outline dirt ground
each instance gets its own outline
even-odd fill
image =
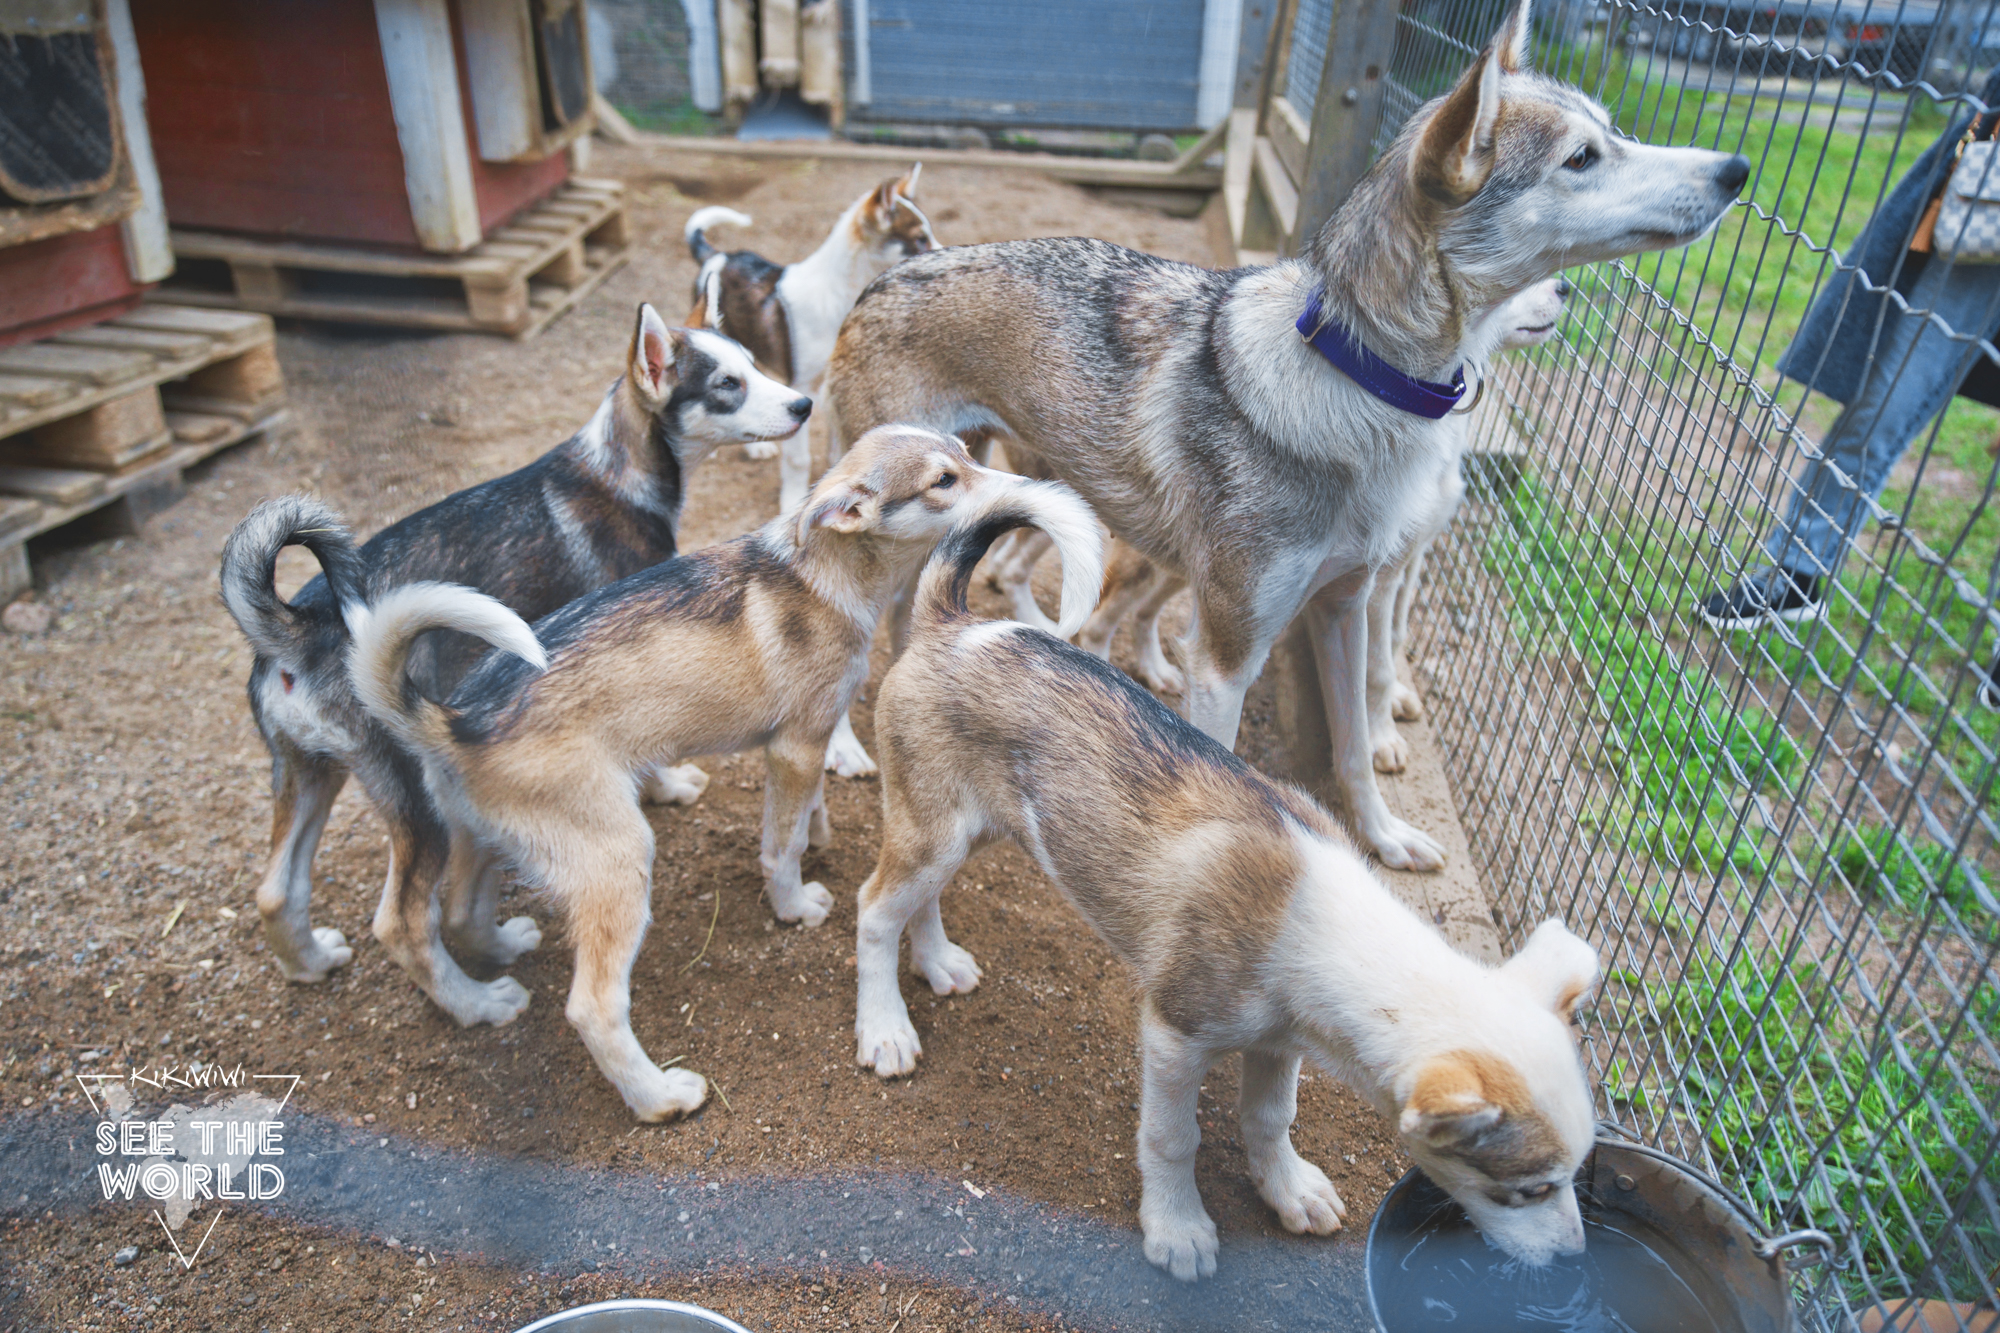
[[[638,1129],[561,1016],[571,959],[557,932],[512,970],[535,1000],[512,1026],[458,1030],[387,961],[368,929],[385,862],[384,832],[355,786],[341,796],[318,859],[313,921],[346,932],[355,962],[320,987],[288,985],[267,962],[252,901],[269,831],[268,763],[241,692],[252,656],[216,598],[216,556],[229,529],[260,498],[300,488],[329,499],[364,534],[450,491],[521,465],[581,425],[620,366],[637,300],[684,314],[693,272],[678,231],[693,206],[726,201],[757,219],[744,242],[781,261],[804,256],[844,205],[887,173],[868,164],[762,163],[603,149],[593,171],[628,180],[639,244],[632,264],[532,342],[289,326],[279,333],[294,426],[216,459],[140,536],[71,550],[36,549],[40,595],[58,614],[47,636],[0,636],[0,785],[7,831],[0,843],[1,1134],[40,1118],[88,1111],[71,1074],[178,1060],[305,1076],[292,1104],[305,1115],[433,1145],[674,1177],[732,1178],[874,1169],[930,1172],[1136,1229],[1134,1010],[1127,978],[1017,849],[993,848],[966,865],[944,902],[948,925],[988,972],[975,994],[942,1001],[905,976],[926,1059],[915,1078],[885,1085],[853,1065],[853,892],[873,865],[879,786],[829,779],[833,846],[809,854],[805,871],[835,891],[834,916],[816,931],[776,926],[759,896],[760,762],[747,757],[705,763],[714,781],[697,807],[656,810],[655,922],[634,970],[634,1029],[650,1053],[707,1074],[719,1095],[687,1122]],[[185,1276],[136,1204],[48,1216],[1,1197],[0,1327],[513,1327],[539,1313],[614,1294],[672,1295],[743,1312],[753,1327],[1000,1328],[1061,1313],[979,1306],[949,1287],[841,1278],[667,1280],[518,1272],[467,1254],[424,1267],[375,1241],[276,1221],[244,1231]],[[946,244],[1065,233],[1097,236],[1190,262],[1214,262],[1209,223],[1132,208],[1023,173],[926,169],[920,196]],[[1382,1122],[1324,1075],[1302,1087],[1296,1142],[1341,1188],[1354,1237],[1402,1163]],[[1221,1067],[1206,1087],[1200,1181],[1225,1243],[1279,1232],[1247,1182],[1234,1109],[1235,1069]],[[745,531],[776,512],[776,467],[728,450],[693,477],[681,542],[691,548]],[[1270,709],[1253,698],[1244,752],[1267,753]],[[280,568],[288,591],[313,572],[297,551]],[[142,1262],[115,1269],[106,1256],[137,1244]],[[1348,1241],[1289,1238],[1302,1251]]]

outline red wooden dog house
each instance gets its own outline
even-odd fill
[[[581,0],[140,0],[131,0],[138,45],[148,76],[152,135],[178,262],[174,298],[301,315],[525,333],[582,295],[623,258],[623,206],[614,183],[571,181],[569,147],[590,129],[591,84]]]

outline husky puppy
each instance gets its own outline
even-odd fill
[[[914,201],[921,163],[902,176],[881,183],[844,210],[819,248],[805,259],[783,267],[749,250],[721,251],[708,240],[706,230],[721,224],[750,227],[752,217],[724,206],[703,207],[688,217],[683,234],[699,270],[688,325],[715,328],[742,343],[769,373],[803,392],[814,392],[825,370],[841,323],[864,287],[894,264],[937,247],[931,225]],[[803,433],[781,448],[764,442],[745,447],[752,458],[780,457],[780,509],[791,509],[804,499],[810,479],[810,445]]]
[[[1016,840],[1131,970],[1139,986],[1143,1088],[1136,1157],[1144,1181],[1140,1212],[1146,1257],[1185,1281],[1214,1272],[1218,1235],[1196,1192],[1197,1096],[1208,1069],[1231,1052],[1242,1052],[1241,1126],[1253,1182],[1288,1230],[1326,1234],[1338,1229],[1346,1208],[1323,1171],[1297,1155],[1290,1141],[1301,1057],[1318,1060],[1395,1123],[1403,1146],[1500,1248],[1534,1265],[1583,1248],[1583,1230],[1571,1179],[1594,1140],[1594,1107],[1567,1018],[1597,977],[1595,952],[1556,921],[1545,922],[1507,964],[1494,969],[1459,954],[1376,880],[1332,818],[1301,792],[1263,777],[1096,656],[1017,622],[975,622],[964,594],[992,532],[978,528],[948,537],[921,574],[907,647],[878,690],[875,712],[886,810],[879,863],[858,894],[856,1060],[885,1078],[912,1073],[922,1049],[898,987],[898,941],[908,928],[912,966],[939,995],[972,990],[982,975],[973,957],[945,937],[939,895],[972,850],[1001,837]]]
[[[247,686],[252,713],[273,759],[273,848],[256,897],[269,949],[280,971],[293,981],[316,982],[351,960],[352,950],[340,930],[309,926],[312,860],[332,804],[350,772],[358,776],[389,828],[392,861],[372,929],[388,951],[434,1001],[461,1024],[510,1021],[526,1005],[528,993],[510,978],[476,984],[439,943],[432,893],[451,861],[444,924],[459,955],[486,968],[503,968],[541,939],[528,916],[494,924],[499,879],[473,847],[451,846],[423,787],[421,768],[355,701],[347,677],[348,630],[342,612],[412,581],[449,579],[481,589],[524,615],[540,616],[591,589],[672,556],[687,472],[718,445],[797,435],[812,401],[759,373],[742,347],[713,332],[668,328],[649,304],[640,306],[629,350],[627,373],[611,387],[589,422],[569,440],[518,471],[461,491],[391,525],[358,547],[328,507],[300,495],[265,502],[239,523],[224,547],[220,578],[224,603],[257,653]],[[427,638],[412,655],[410,678],[423,691],[446,695],[487,647],[475,638],[440,633]],[[297,543],[314,552],[323,570],[287,604],[274,590],[274,562],[281,548]],[[708,779],[689,765],[649,775],[650,794],[686,801],[696,799]]]
[[[629,1028],[629,973],[648,922],[654,842],[637,800],[637,785],[648,768],[689,755],[763,748],[767,765],[762,861],[770,901],[781,919],[821,924],[833,899],[819,883],[801,883],[799,860],[809,840],[826,841],[821,764],[829,735],[866,675],[868,650],[882,609],[940,539],[968,527],[991,532],[1030,522],[1052,533],[1066,558],[1065,622],[1078,625],[1091,607],[1098,580],[1096,522],[1068,488],[980,468],[957,440],[914,428],[886,427],[863,438],[798,509],[737,540],[673,559],[589,594],[530,627],[488,596],[445,584],[408,585],[348,614],[356,625],[349,663],[361,703],[423,759],[428,787],[445,817],[483,846],[499,850],[564,910],[578,957],[566,1012],[602,1071],[642,1121],[693,1111],[706,1096],[700,1075],[655,1067]],[[442,705],[411,690],[404,672],[419,635],[436,628],[460,629],[507,651],[486,657]]]
[[[1468,439],[1468,416],[1455,414],[1447,419],[1460,423],[1455,441],[1449,441],[1437,475],[1435,501],[1412,534],[1403,554],[1379,572],[1369,605],[1367,690],[1369,726],[1374,768],[1383,773],[1400,773],[1408,762],[1408,747],[1394,723],[1398,720],[1413,721],[1422,716],[1422,696],[1396,679],[1396,664],[1406,658],[1409,619],[1427,552],[1455,516],[1466,492],[1460,465]],[[1541,282],[1504,305],[1492,316],[1501,328],[1497,351],[1522,349],[1540,345],[1553,337],[1571,287],[1564,278]]]
[[[1226,746],[1234,742],[1243,698],[1279,633],[1303,609],[1313,632],[1333,742],[1334,778],[1361,841],[1390,866],[1436,869],[1445,854],[1435,839],[1391,815],[1374,781],[1366,704],[1367,608],[1376,572],[1396,557],[1436,493],[1436,477],[1458,428],[1370,391],[1301,336],[1299,325],[1369,354],[1404,387],[1449,403],[1457,369],[1489,357],[1500,334],[1487,315],[1562,267],[1685,243],[1712,228],[1748,179],[1747,159],[1701,149],[1650,147],[1618,136],[1605,110],[1576,90],[1528,72],[1529,24],[1525,0],[1454,90],[1418,111],[1300,258],[1268,267],[1211,272],[1087,239],[1044,239],[941,250],[912,258],[875,280],[842,327],[826,385],[842,439],[887,420],[1002,435],[1012,458],[1025,449],[1086,497],[1114,534],[1191,586],[1196,616],[1182,656],[1189,720]]]
[[[918,162],[902,177],[882,182],[843,212],[818,250],[798,263],[780,266],[751,251],[722,252],[708,241],[705,229],[724,223],[747,228],[751,217],[720,205],[697,210],[685,224],[685,238],[700,269],[688,325],[715,328],[742,342],[769,372],[804,392],[816,392],[842,321],[865,286],[892,265],[937,247],[930,223],[913,200],[922,165]],[[753,459],[780,454],[780,510],[788,512],[804,500],[810,480],[811,444],[803,431],[781,447],[761,442],[745,447]],[[825,768],[843,777],[864,777],[878,771],[844,713],[829,743]]]

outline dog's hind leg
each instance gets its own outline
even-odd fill
[[[1323,1171],[1297,1154],[1289,1133],[1296,1116],[1296,1094],[1300,1058],[1245,1049],[1238,1113],[1253,1183],[1289,1232],[1327,1235],[1339,1230],[1347,1208]]]
[[[1182,694],[1185,690],[1185,677],[1180,668],[1168,660],[1163,648],[1159,622],[1168,603],[1186,586],[1185,581],[1160,571],[1153,591],[1134,614],[1132,632],[1137,648],[1137,664],[1140,679],[1158,694]]]
[[[800,736],[780,733],[766,748],[766,780],[764,818],[760,861],[773,911],[780,920],[812,927],[824,923],[833,902],[831,895],[820,883],[801,883],[800,860],[808,844],[813,813],[821,798],[823,778],[820,763],[823,752]]]
[[[1431,539],[1419,540],[1409,557],[1396,593],[1391,640],[1391,659],[1398,665],[1408,659],[1409,621]],[[1422,697],[1413,689],[1398,682],[1392,691],[1391,714],[1397,720],[1414,721],[1423,717]]]
[[[1032,591],[1032,578],[1037,561],[1053,546],[1053,540],[1039,530],[1030,529],[1013,532],[1013,543],[997,565],[994,578],[995,586],[1008,596],[1013,619],[1051,633],[1057,629],[1057,622],[1042,611]]]
[[[381,801],[379,805],[390,830],[391,863],[372,927],[377,940],[427,996],[463,1027],[481,1023],[504,1025],[520,1015],[529,1003],[529,992],[514,978],[503,976],[482,983],[468,976],[445,948],[441,930],[440,881],[447,866],[453,836],[429,806]],[[460,861],[461,868],[471,869],[470,861]]]
[[[1100,658],[1108,660],[1117,630],[1134,609],[1143,604],[1161,576],[1155,565],[1134,547],[1114,537],[1110,543],[1099,601],[1090,618],[1076,637],[1076,645]]]
[[[353,953],[343,933],[330,927],[311,927],[309,919],[313,859],[330,810],[349,773],[335,761],[314,757],[281,743],[273,746],[273,835],[266,873],[255,895],[267,944],[281,973],[290,981],[318,983],[333,969],[350,963]]]
[[[1375,780],[1367,723],[1368,604],[1373,581],[1365,569],[1326,585],[1307,604],[1309,634],[1320,678],[1331,740],[1332,778],[1345,802],[1354,833],[1387,865],[1401,869],[1434,870],[1443,866],[1446,852],[1433,838],[1390,813]]]
[[[1408,763],[1409,750],[1396,725],[1393,711],[1397,681],[1393,632],[1395,608],[1408,566],[1391,566],[1379,575],[1367,606],[1366,718],[1374,770],[1385,774],[1401,773]]]
[[[969,984],[940,989],[932,977],[933,988],[941,995],[977,984],[978,970],[968,954],[945,941],[937,899],[966,856],[967,846],[962,840],[941,840],[897,814],[889,817],[877,869],[863,885],[858,896],[856,964],[858,985],[855,1028],[857,1062],[886,1078],[911,1074],[922,1049],[898,985],[899,945],[906,926],[912,931],[912,964],[923,970],[919,940],[925,929],[933,929],[932,962],[949,961],[937,944],[957,951],[971,972]]]
[[[1142,1180],[1140,1219],[1145,1257],[1184,1282],[1215,1273],[1218,1243],[1216,1229],[1201,1201],[1195,1175],[1195,1160],[1201,1134],[1197,1114],[1201,1083],[1211,1065],[1211,1055],[1159,1016],[1148,999],[1142,1009],[1140,1027],[1143,1087],[1136,1157]]]
[[[655,1122],[696,1110],[706,1098],[706,1079],[685,1069],[660,1070],[638,1042],[630,1024],[630,972],[650,920],[650,872],[655,847],[651,832],[636,803],[608,795],[596,804],[599,812],[588,838],[567,829],[550,840],[570,850],[565,861],[544,867],[547,879],[567,900],[570,934],[575,944],[575,969],[565,1012],[600,1069],[641,1121]]]
[[[453,825],[444,879],[444,933],[449,946],[459,957],[489,972],[499,972],[541,943],[542,933],[534,919],[520,915],[500,924],[496,919],[502,878],[498,858],[476,842],[462,826]]]

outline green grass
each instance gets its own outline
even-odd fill
[[[1973,1200],[1961,1225],[1976,1257],[1971,1263],[1948,1239],[1952,1206],[1970,1186],[1989,1136],[1979,1110],[2000,1095],[2000,1080],[1987,1075],[1968,1092],[1929,1067],[1929,1054],[1911,1050],[1915,1075],[1884,1048],[1871,1071],[1869,1050],[1834,1033],[1830,1044],[1809,1035],[1834,1011],[1832,989],[1812,962],[1745,956],[1714,979],[1691,970],[1678,984],[1651,988],[1654,1010],[1681,1032],[1698,1033],[1697,1045],[1671,1107],[1706,1128],[1708,1145],[1723,1173],[1786,1225],[1818,1227],[1845,1239],[1859,1267],[1846,1278],[1856,1298],[1863,1272],[1885,1293],[1974,1297],[1977,1273],[2000,1263],[2000,1236],[1985,1206]],[[1648,1095],[1617,1066],[1608,1081],[1615,1096],[1644,1105]],[[1935,1246],[1940,1270],[1924,1273],[1926,1246]],[[1927,1079],[1936,1111],[1923,1096]]]

